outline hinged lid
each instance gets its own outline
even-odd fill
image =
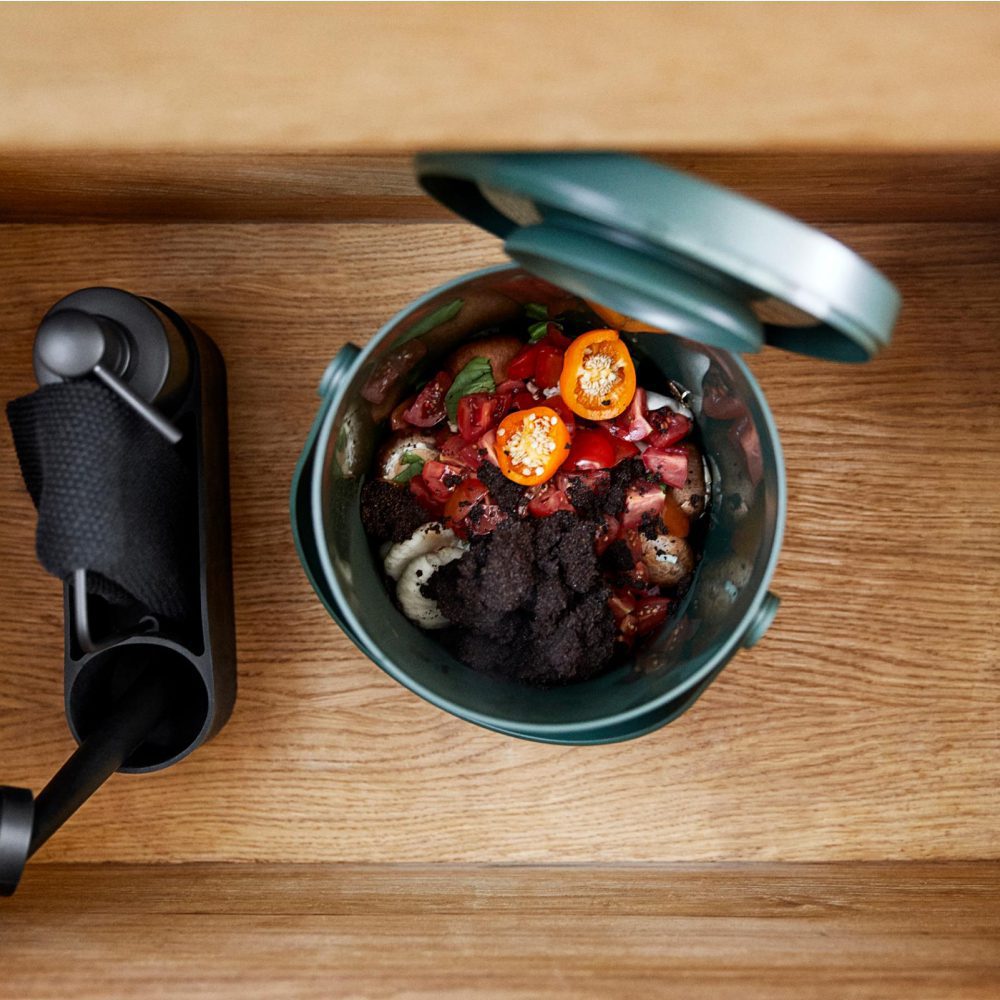
[[[766,343],[797,352],[840,361],[866,361],[889,342],[901,301],[897,290],[880,272],[838,241],[782,213],[713,184],[636,157],[613,154],[474,154],[424,154],[416,159],[417,175],[426,191],[455,212],[504,239],[508,255],[531,272],[586,299],[647,325],[735,352],[754,352]]]

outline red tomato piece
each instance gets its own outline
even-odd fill
[[[623,532],[632,532],[640,527],[644,515],[648,514],[655,518],[659,519],[665,504],[665,495],[662,489],[656,484],[644,481],[640,481],[632,484],[626,494],[625,507],[622,523]]]
[[[571,449],[562,469],[568,472],[610,468],[616,464],[616,451],[613,438],[606,432],[580,427],[572,438]]]
[[[529,501],[527,507],[527,512],[532,516],[541,518],[549,516],[560,510],[575,511],[565,492],[554,483],[546,483],[540,489]]]
[[[635,599],[628,590],[621,589],[614,589],[608,601],[608,605],[615,619],[616,623],[620,624],[625,618],[636,610],[637,604]]]
[[[637,387],[631,401],[626,411],[607,424],[608,428],[611,434],[626,441],[633,442],[646,439],[652,432],[653,428],[648,419],[645,404],[646,396],[644,388]]]
[[[650,445],[656,447],[668,447],[687,437],[692,427],[692,421],[685,416],[675,412],[667,406],[659,410],[651,412],[648,418],[654,429],[648,440]]]
[[[471,533],[477,535],[489,534],[501,523],[507,519],[507,515],[496,504],[484,503],[469,510],[473,511],[467,519],[466,523]]]
[[[496,426],[509,409],[511,396],[488,393],[475,393],[462,397],[459,401],[457,409],[457,420],[459,432],[464,440],[468,442],[476,441],[489,429]]]
[[[477,466],[484,461],[488,461],[492,465],[499,467],[496,429],[494,428],[485,432],[476,444],[477,458]]]
[[[571,344],[572,340],[563,333],[558,324],[551,322],[547,324],[546,334],[541,342],[549,345],[561,351],[565,351]]]
[[[542,389],[548,389],[559,385],[563,367],[563,352],[558,348],[542,340],[536,347],[534,378],[535,383]]]
[[[563,421],[570,435],[574,435],[576,428],[576,416],[561,397],[557,395],[549,398],[545,400],[545,405],[554,410]]]
[[[406,420],[405,413],[414,402],[416,398],[415,394],[408,397],[396,406],[393,410],[390,419],[390,427],[392,431],[400,430],[410,426]]]
[[[476,469],[480,463],[477,444],[466,442],[460,433],[448,435],[440,445],[440,457],[445,463],[464,467],[470,469]]]
[[[619,522],[612,515],[605,514],[602,523],[598,525],[595,534],[595,549],[598,556],[602,555],[605,550],[617,539],[620,528]]]
[[[643,452],[642,459],[644,466],[658,477],[665,484],[672,487],[682,487],[686,483],[688,472],[688,456],[685,449],[673,447],[667,448],[649,447]]]
[[[425,463],[419,477],[423,479],[430,493],[437,502],[443,504],[447,502],[462,479],[461,473],[454,467],[439,461],[433,460]]]
[[[464,522],[472,506],[481,500],[488,497],[488,491],[485,485],[474,476],[470,476],[457,486],[451,494],[444,508],[444,516],[454,524],[459,524]]]
[[[523,349],[508,363],[507,372],[510,380],[528,380],[534,376],[538,349],[538,345],[529,345]]]
[[[637,635],[645,635],[660,628],[665,622],[669,612],[671,601],[665,598],[655,597],[645,597],[638,602],[635,614]]]
[[[420,505],[434,518],[440,517],[442,513],[442,504],[434,497],[421,475],[416,475],[409,482],[409,489]]]
[[[420,427],[432,427],[446,418],[445,397],[452,383],[452,378],[446,371],[439,371],[424,387],[418,394],[412,405],[402,414],[410,424]]]

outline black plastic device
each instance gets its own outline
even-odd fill
[[[78,567],[64,583],[64,666],[66,715],[78,748],[35,799],[29,790],[0,786],[0,895],[15,891],[26,861],[113,772],[152,772],[175,763],[218,732],[230,716],[237,692],[231,561],[225,368],[221,353],[206,335],[159,302],[112,288],[86,288],[61,299],[44,317],[35,338],[34,365],[39,385],[79,379],[99,379],[176,448],[190,474],[189,521],[191,566],[185,569],[192,591],[189,614],[165,621],[140,606],[108,602],[87,591],[87,566]]]

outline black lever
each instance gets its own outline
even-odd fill
[[[171,689],[168,676],[161,670],[146,670],[139,674],[99,727],[84,740],[34,800],[29,790],[7,786],[0,788],[0,895],[10,895],[15,891],[26,862],[107,779],[117,771],[164,718],[168,712]]]

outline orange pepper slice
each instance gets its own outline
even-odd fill
[[[497,456],[501,472],[509,479],[521,485],[529,486],[544,483],[552,477],[568,456],[570,448],[570,436],[565,423],[553,409],[543,406],[513,412],[503,419],[497,430]]]
[[[566,350],[559,384],[562,399],[576,415],[593,420],[607,420],[618,416],[628,408],[636,391],[636,371],[629,352],[616,331],[609,329],[592,330],[576,338]]]

